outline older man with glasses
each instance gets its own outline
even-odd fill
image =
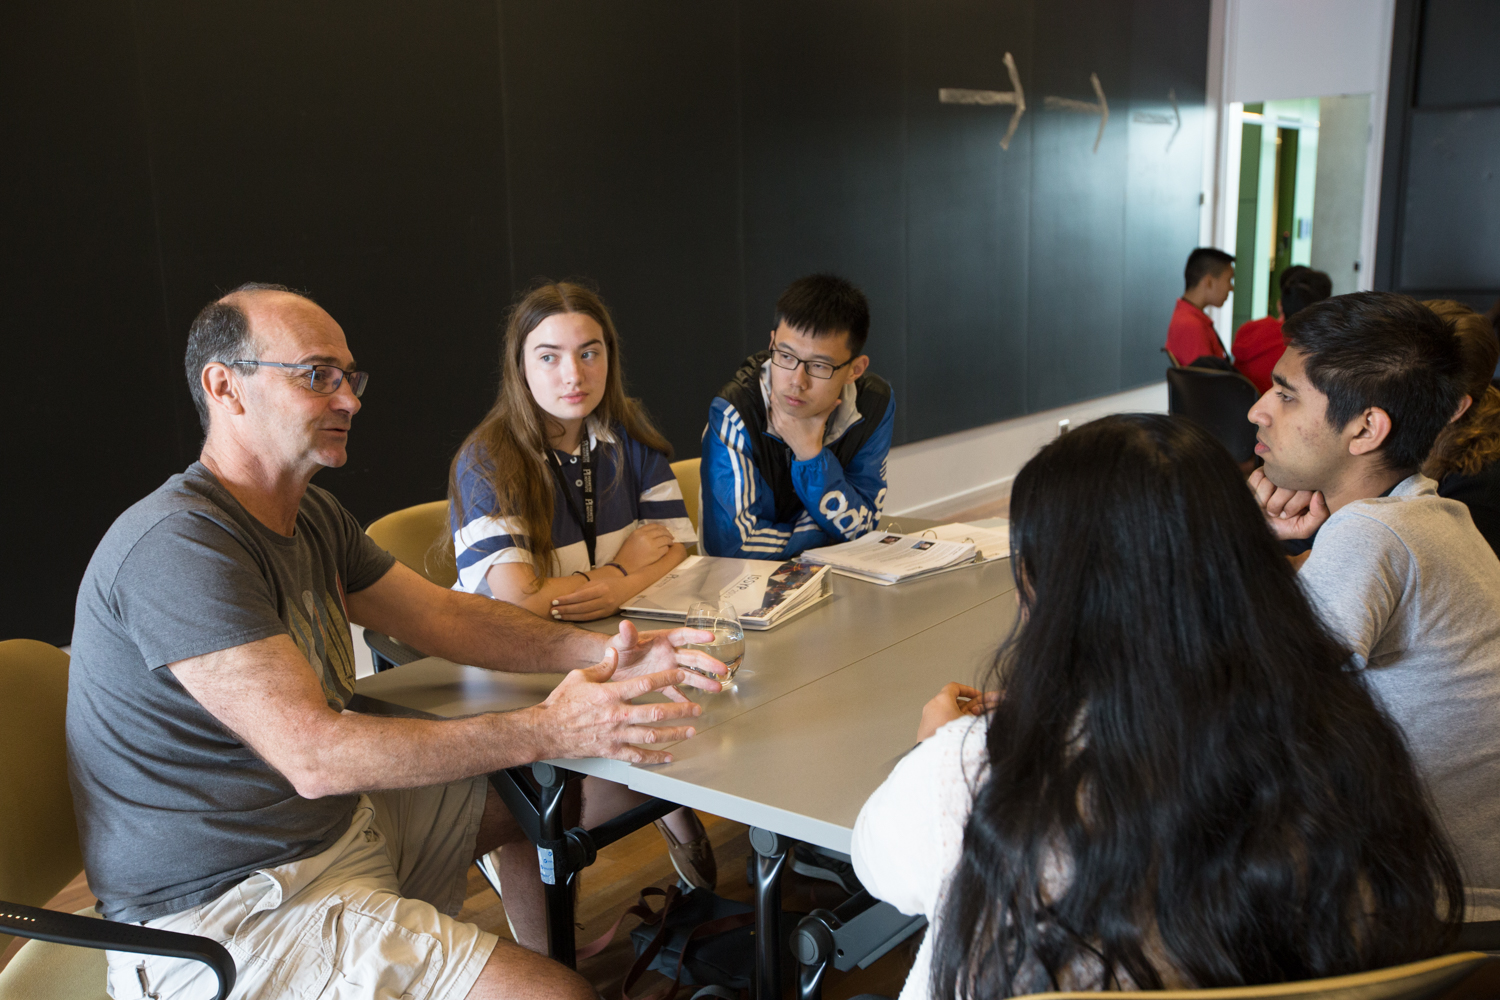
[[[870,358],[863,354],[870,314],[864,295],[848,281],[828,275],[814,275],[796,280],[779,298],[769,348],[749,357],[712,402],[703,441],[700,538],[706,555],[783,560],[810,548],[852,540],[876,528],[887,491],[886,462],[892,439],[895,407],[889,383],[867,370]]]
[[[246,285],[202,310],[189,333],[185,373],[206,434],[200,459],[119,517],[94,553],[78,599],[67,722],[71,777],[88,878],[107,918],[214,937],[229,949],[239,969],[234,997],[416,996],[452,998],[527,995],[593,997],[590,986],[570,970],[454,918],[464,900],[467,864],[506,842],[531,851],[484,776],[502,768],[548,758],[602,756],[649,764],[671,758],[634,745],[689,737],[698,708],[672,687],[680,683],[718,691],[718,682],[681,668],[717,669],[711,657],[675,648],[701,632],[595,634],[544,620],[512,605],[438,588],[374,545],[332,495],[309,484],[318,469],[344,465],[350,429],[369,377],[357,367],[339,325],[314,302],[281,286]],[[355,680],[350,622],[372,627],[456,661],[510,671],[571,671],[544,703],[529,710],[444,721],[373,717],[346,710]],[[112,997],[213,995],[213,974],[194,961],[110,952],[108,985]],[[662,690],[672,703],[634,706],[631,699]]]

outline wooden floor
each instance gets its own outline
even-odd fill
[[[579,945],[589,943],[607,931],[625,909],[637,902],[640,890],[648,885],[666,889],[677,880],[659,833],[650,825],[608,847],[582,876],[577,911]],[[751,851],[746,826],[704,813],[698,813],[714,845],[718,869],[718,893],[725,897],[750,904],[754,899],[745,874]],[[919,940],[900,946],[866,969],[842,973],[831,969],[824,983],[824,1000],[841,1000],[868,992],[894,998],[900,990]],[[580,962],[579,969],[607,1000],[615,1000],[634,959],[628,931],[639,921],[629,916],[611,945],[594,957]],[[475,868],[470,870],[468,897],[460,917],[512,940],[505,922],[503,905]],[[783,909],[804,913],[815,907],[837,906],[844,894],[833,884],[809,880],[788,870],[783,885]],[[649,972],[632,990],[632,996],[644,996],[667,982],[666,978]],[[693,991],[685,988],[678,996],[684,1000]]]
[[[662,839],[654,827],[648,826],[601,851],[596,863],[583,873],[577,911],[579,945],[600,937],[626,908],[637,902],[640,889],[647,886],[667,887],[677,881]],[[841,1000],[868,992],[895,998],[904,981],[917,941],[896,948],[866,970],[830,971],[824,983],[824,1000]],[[745,876],[750,850],[746,826],[700,812],[715,849],[719,875],[718,890],[721,896],[749,903],[754,899]],[[607,1000],[618,1000],[623,981],[634,959],[628,931],[640,921],[628,916],[611,946],[580,964],[580,970]],[[502,904],[475,867],[470,867],[466,901],[459,917],[511,940]],[[843,894],[832,884],[808,880],[788,870],[783,885],[784,909],[803,913],[815,907],[837,905]],[[70,913],[91,906],[95,900],[81,875],[47,906]],[[665,978],[649,972],[632,990],[632,996],[641,997],[667,982]],[[21,942],[15,941],[0,960],[1,968]],[[678,1000],[691,997],[692,989],[683,988]]]

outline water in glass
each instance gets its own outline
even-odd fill
[[[742,628],[735,608],[732,603],[726,602],[717,607],[707,602],[698,602],[690,607],[684,623],[689,627],[713,632],[715,638],[709,643],[686,643],[682,648],[702,651],[724,663],[728,669],[728,676],[720,678],[726,686],[731,683],[743,661],[745,642]]]

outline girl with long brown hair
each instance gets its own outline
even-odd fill
[[[619,335],[605,305],[591,289],[572,282],[549,282],[532,289],[511,310],[503,337],[500,386],[495,403],[461,448],[450,469],[450,524],[458,573],[456,589],[504,600],[555,620],[582,621],[606,617],[685,558],[685,545],[697,541],[679,486],[669,466],[670,447],[636,400],[624,395]],[[511,921],[520,942],[539,951],[546,949],[536,857],[508,850],[497,861]],[[713,888],[716,876],[713,854],[702,825],[690,809],[680,809],[657,821],[678,873],[692,885]],[[647,800],[622,786],[588,776],[583,783],[581,822],[590,827]]]
[[[495,404],[459,450],[450,474],[451,514],[460,590],[492,596],[557,619],[579,621],[606,617],[685,558],[684,544],[697,540],[669,463],[670,447],[636,400],[624,395],[618,333],[604,304],[592,290],[574,283],[547,283],[532,290],[511,311],[503,339],[501,381]]]

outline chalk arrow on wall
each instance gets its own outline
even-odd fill
[[[1000,142],[1001,150],[1007,150],[1018,126],[1019,121],[1026,109],[1025,97],[1014,59],[1008,51],[1002,57],[1014,90],[1007,92],[953,88],[939,88],[940,103],[994,106],[1009,105],[1015,108],[1007,130]]]
[[[1100,122],[1093,151],[1097,153],[1109,116],[1109,111],[1105,94],[1096,73],[1090,73],[1090,79],[1097,98],[1097,102],[1089,102],[1047,95],[1044,99],[1044,109],[1100,115]]]
[[[1169,99],[1172,110],[1172,115],[1138,112],[1133,115],[1133,121],[1138,123],[1171,125],[1175,123],[1175,127],[1169,139],[1165,149],[1169,151],[1171,146],[1181,129],[1181,118],[1178,104],[1175,94],[1175,88],[1170,88],[1169,93]]]

